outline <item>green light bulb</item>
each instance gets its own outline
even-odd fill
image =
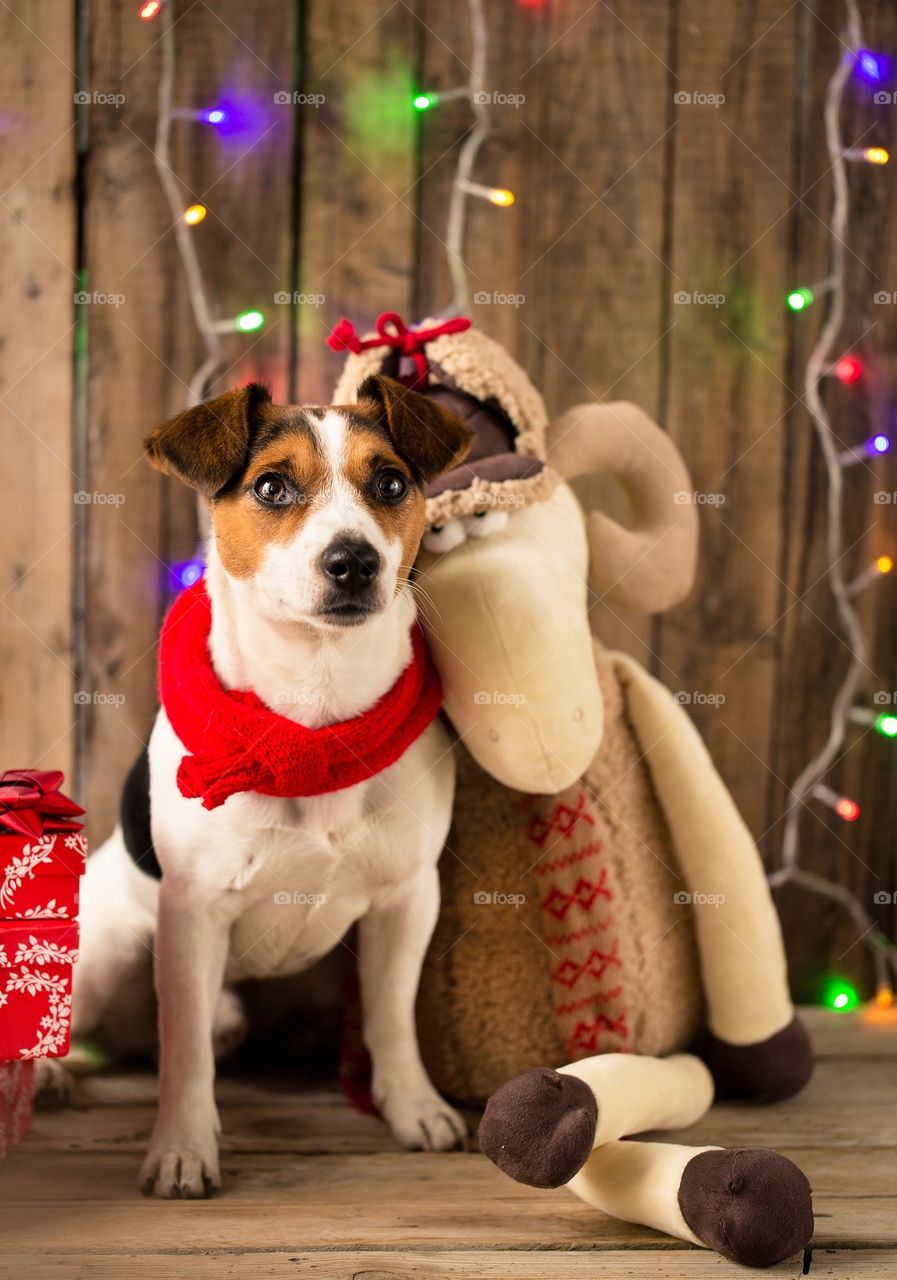
[[[253,309],[242,312],[236,318],[235,322],[237,329],[243,332],[252,332],[261,328],[265,322],[265,318],[262,312]]]
[[[876,718],[874,722],[874,726],[877,732],[882,735],[891,738],[897,737],[897,714],[891,713],[881,713]]]
[[[793,311],[798,312],[803,310],[810,306],[814,300],[814,296],[811,289],[805,287],[801,287],[789,293],[787,297],[787,305]]]
[[[429,109],[434,106],[437,100],[437,95],[429,93],[417,93],[412,100],[412,106],[419,111],[424,111]]]
[[[822,992],[822,1003],[827,1007],[840,1012],[845,1012],[855,1008],[860,1004],[860,998],[856,989],[847,980],[839,978],[830,978],[825,982]]]

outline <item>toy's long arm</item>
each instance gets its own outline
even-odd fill
[[[757,849],[747,828],[691,720],[670,692],[627,655],[610,654],[624,690],[627,710],[671,832],[682,877],[691,896],[711,1033],[708,1060],[725,1091],[753,1096],[789,1095],[803,1086],[811,1071],[811,1057],[806,1037],[795,1016],[788,987],[786,959],[779,922]]]

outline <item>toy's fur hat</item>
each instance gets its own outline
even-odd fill
[[[543,399],[522,369],[500,344],[471,328],[461,332],[439,335],[426,343],[426,358],[429,365],[428,385],[415,388],[422,394],[430,395],[464,419],[474,430],[477,437],[465,462],[439,478],[428,488],[425,515],[429,527],[487,510],[513,508],[548,498],[561,478],[545,461],[548,420]],[[354,403],[359,386],[369,374],[381,372],[400,377],[402,356],[395,347],[379,346],[349,354],[334,393],[334,403]],[[440,323],[428,318],[418,328],[427,329]]]

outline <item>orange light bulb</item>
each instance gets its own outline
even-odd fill
[[[489,198],[494,205],[501,207],[509,207],[515,203],[515,198],[514,193],[507,189],[494,188],[490,193]]]

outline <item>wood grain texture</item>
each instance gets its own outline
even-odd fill
[[[862,1168],[863,1152],[897,1148],[897,1118],[890,1104],[894,1073],[892,1033],[889,1054],[863,1062],[863,1097],[847,1109],[840,1105],[844,1082],[844,1059],[819,1063],[811,1090],[790,1102],[771,1109],[717,1104],[703,1120],[675,1138],[696,1145],[764,1145],[774,1125],[786,1126],[785,1148],[811,1162],[814,1184],[834,1195],[849,1175],[850,1185],[870,1195],[886,1192],[881,1167]],[[236,1097],[222,1081],[217,1094],[223,1119],[223,1150],[233,1154],[289,1154],[307,1156],[331,1153],[357,1156],[395,1154],[395,1146],[383,1123],[351,1113],[340,1098],[330,1095],[314,1096],[285,1084]],[[140,1101],[115,1102],[106,1091],[84,1083],[76,1096],[76,1107],[37,1125],[28,1147],[109,1154],[141,1151],[149,1135],[153,1114],[155,1081],[144,1077]],[[827,1110],[830,1115],[823,1146],[819,1129],[819,1115]],[[478,1122],[477,1112],[466,1113],[473,1130]]]
[[[31,1254],[9,1256],[10,1275],[23,1269],[40,1280],[45,1276],[68,1280],[119,1280],[123,1264],[133,1280],[179,1280],[183,1277],[242,1280],[249,1264],[253,1275],[266,1280],[294,1280],[297,1275],[318,1280],[403,1280],[416,1276],[428,1280],[507,1280],[620,1280],[621,1275],[636,1280],[717,1280],[724,1276],[741,1274],[720,1258],[700,1251],[640,1249],[529,1254],[526,1250],[346,1251],[339,1249],[314,1252],[299,1247],[279,1253],[260,1250],[248,1257],[224,1252],[189,1256],[146,1251],[109,1256],[86,1251],[74,1262],[54,1257],[36,1268]],[[894,1251],[852,1250],[846,1266],[843,1252],[825,1248],[814,1251],[811,1275],[827,1280],[893,1280]],[[793,1276],[800,1260],[794,1259],[764,1273],[773,1276]]]
[[[192,529],[194,495],[163,480],[142,458],[142,439],[154,424],[182,407],[198,350],[171,231],[171,219],[153,164],[160,53],[158,35],[136,20],[129,0],[89,6],[87,80],[93,92],[123,96],[120,106],[93,100],[85,108],[83,288],[95,299],[88,308],[88,366],[84,488],[102,499],[87,506],[84,574],[84,659],[81,755],[89,836],[96,846],[114,825],[122,779],[149,733],[155,708],[155,646],[168,586],[166,568],[171,559],[170,528]]]
[[[665,242],[673,124],[670,55],[674,8],[645,6],[636,0],[616,0],[608,5],[545,6],[538,36],[531,40],[521,85],[528,98],[522,139],[526,238],[521,248],[520,288],[527,300],[520,317],[522,356],[546,399],[552,416],[573,404],[598,400],[632,400],[663,421],[663,358],[672,283]],[[658,660],[651,618],[618,609],[590,590],[589,601],[594,631],[609,648],[623,648],[651,668]],[[599,503],[629,523],[628,502],[616,487],[598,479],[582,481],[576,489],[586,504]]]
[[[781,415],[788,398],[785,382],[786,321],[783,297],[788,239],[786,215],[791,203],[791,115],[788,100],[795,62],[796,13],[785,14],[775,1],[730,5],[720,12],[685,0],[678,9],[675,65],[676,104],[670,242],[673,300],[669,346],[668,428],[691,468],[694,492],[701,509],[701,553],[697,583],[689,603],[660,620],[661,675],[686,700],[718,767],[757,837],[762,837],[770,782],[768,763],[776,669],[774,628],[778,618],[783,442]]]
[[[185,201],[201,199],[210,211],[194,235],[214,315],[227,318],[254,307],[265,315],[265,326],[256,333],[227,335],[223,340],[224,366],[211,389],[220,392],[251,379],[267,383],[275,400],[288,401],[292,319],[297,306],[293,281],[293,198],[296,179],[294,133],[311,107],[302,107],[296,98],[294,57],[300,9],[277,0],[259,0],[250,6],[237,0],[225,0],[214,5],[185,6],[175,32],[179,58],[178,101],[198,109],[221,101],[234,112],[233,127],[220,130],[187,124],[177,131],[174,164],[184,178]]]
[[[0,314],[0,409],[6,493],[0,529],[3,568],[0,577],[0,663],[4,672],[0,700],[0,768],[61,767],[70,775],[73,769],[76,673],[72,590],[76,525],[85,509],[73,499],[80,486],[73,467],[73,368],[75,341],[76,241],[74,32],[70,24],[60,22],[53,0],[43,0],[19,11],[7,5],[0,10],[0,110],[3,122],[3,157],[0,169],[0,236],[4,261],[3,308]]]
[[[90,835],[97,841],[112,827],[122,778],[151,726],[155,705],[155,642],[162,611],[170,595],[167,566],[192,556],[196,545],[195,496],[186,488],[156,475],[142,458],[142,439],[150,427],[182,406],[201,351],[176,251],[172,219],[152,161],[160,53],[157,31],[135,20],[132,4],[94,5],[90,15],[90,83],[124,95],[122,106],[89,105],[84,245],[86,281],[93,295],[119,297],[119,305],[93,305],[89,314],[90,352],[86,488],[114,499],[87,509],[85,729],[83,747]],[[254,306],[263,311],[269,322],[260,334],[223,338],[224,368],[215,384],[221,389],[252,376],[269,382],[283,398],[287,391],[291,305],[276,303],[276,294],[290,291],[291,242],[289,232],[292,107],[275,102],[276,93],[292,94],[293,17],[278,4],[187,6],[174,28],[177,109],[199,109],[219,99],[230,104],[236,131],[221,134],[188,120],[174,122],[170,162],[183,191],[183,204],[204,201],[210,213],[194,232],[213,316],[227,317]]]
[[[164,1204],[139,1197],[133,1182],[152,1116],[155,1080],[145,1073],[84,1078],[78,1110],[38,1114],[29,1138],[0,1169],[4,1229],[0,1237],[0,1274],[18,1275],[24,1258],[30,1275],[92,1276],[319,1275],[323,1277],[537,1277],[733,1277],[738,1269],[715,1256],[635,1225],[622,1223],[589,1209],[563,1189],[545,1193],[511,1182],[475,1151],[445,1155],[398,1152],[380,1122],[355,1115],[331,1088],[300,1089],[284,1080],[223,1076],[218,1089],[225,1136],[223,1194],[211,1202]],[[715,1107],[701,1125],[667,1137],[678,1141],[774,1147],[801,1165],[813,1185],[817,1226],[812,1273],[844,1280],[882,1280],[897,1268],[897,1207],[892,1180],[897,1138],[892,1103],[897,1027],[874,1027],[856,1017],[811,1010],[807,1019],[820,1057],[817,1075],[800,1098],[774,1107]],[[773,1274],[796,1275],[800,1260],[790,1260]]]
[[[354,0],[335,6],[315,0],[307,6],[302,81],[303,91],[325,98],[319,109],[305,108],[302,118],[302,207],[299,231],[299,288],[314,300],[300,307],[298,315],[298,395],[303,402],[328,403],[343,359],[325,348],[327,332],[345,314],[364,332],[382,310],[395,310],[408,317],[412,293],[415,226],[415,119],[409,104],[415,80],[419,25],[410,7],[385,0]]]

